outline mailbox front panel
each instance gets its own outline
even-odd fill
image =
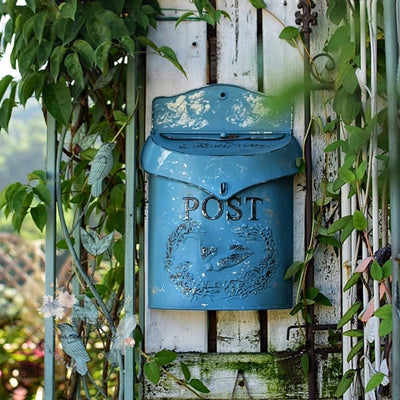
[[[202,310],[245,310],[290,308],[292,304],[292,284],[283,280],[284,273],[292,261],[292,178],[283,178],[256,186],[238,193],[230,198],[223,200],[196,187],[162,177],[152,176],[149,179],[149,195],[152,199],[149,205],[149,254],[148,297],[149,307],[156,308]]]

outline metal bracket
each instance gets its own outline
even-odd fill
[[[230,399],[231,400],[233,400],[236,390],[237,386],[243,387],[244,386],[246,390],[247,398],[250,400],[251,400],[251,398],[247,384],[247,382],[244,375],[244,371],[241,369],[239,369],[237,373],[236,379],[234,385]]]

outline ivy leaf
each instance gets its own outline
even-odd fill
[[[285,40],[290,41],[300,36],[300,34],[299,29],[293,26],[288,26],[284,28],[279,35],[279,38]]]
[[[304,375],[307,376],[309,371],[309,355],[308,353],[304,353],[301,357],[300,363],[301,361],[301,367]]]
[[[97,47],[95,51],[95,63],[98,68],[103,72],[106,72],[108,68],[108,62],[109,54],[111,47],[111,41],[105,41]]]
[[[158,364],[154,361],[149,361],[144,364],[144,372],[146,376],[153,384],[157,384],[159,382],[160,378],[160,370]]]
[[[56,120],[64,125],[68,125],[72,109],[71,98],[69,90],[64,79],[60,79],[57,83],[51,83],[45,86],[43,90],[43,101],[46,107],[50,113]]]
[[[249,0],[249,1],[254,7],[258,9],[265,8],[266,6],[266,5],[263,0]]]
[[[27,101],[32,95],[33,94],[38,76],[36,73],[28,73],[21,78],[20,83],[18,87],[18,96],[22,105],[25,106]]]
[[[186,20],[190,17],[194,15],[194,12],[190,11],[183,13],[178,19],[175,25],[175,28],[182,22]]]
[[[361,273],[359,272],[355,272],[348,280],[345,285],[343,289],[343,292],[345,292],[348,290],[358,282],[361,276]]]
[[[3,128],[7,133],[8,131],[8,127],[12,112],[12,110],[15,105],[15,99],[16,87],[17,83],[14,81],[12,81],[11,86],[10,93],[9,97],[4,100],[0,108],[0,129]]]
[[[333,246],[335,248],[340,248],[341,246],[340,242],[333,236],[318,235],[317,238],[318,242]]]
[[[366,393],[378,387],[383,381],[386,375],[381,372],[378,372],[372,376],[368,382],[366,386],[365,391]]]
[[[64,61],[65,66],[68,72],[71,77],[76,83],[78,85],[82,88],[84,87],[84,78],[82,68],[77,53],[73,52],[67,55]]]
[[[314,299],[317,304],[325,306],[332,306],[330,299],[323,294],[322,293],[318,293],[318,294]]]
[[[25,200],[27,196],[27,188],[24,186],[20,186],[15,192],[12,198],[11,205],[12,210],[17,214],[22,214],[22,212]]]
[[[364,215],[360,210],[356,210],[353,215],[353,222],[355,229],[359,231],[363,231],[367,229],[367,220]]]
[[[286,271],[284,277],[285,280],[292,278],[300,269],[304,268],[304,263],[299,261],[296,261],[291,264],[291,265]]]
[[[365,129],[358,127],[350,125],[345,127],[349,134],[348,145],[349,145],[349,149],[355,152],[357,152],[363,148],[363,146],[367,143],[370,138],[370,133],[365,130]]]
[[[13,79],[14,78],[10,75],[7,75],[3,77],[0,82],[0,100],[1,100],[3,96],[9,85]]]
[[[377,261],[373,261],[372,265],[371,266],[371,275],[373,279],[377,281],[381,281],[383,278],[383,274],[382,269]]]
[[[336,25],[339,25],[342,20],[346,17],[346,4],[345,0],[330,0],[329,5],[327,10],[327,14],[332,23]]]
[[[67,48],[61,46],[57,46],[53,51],[50,58],[50,67],[51,75],[54,81],[56,81],[58,77],[60,69],[60,66]]]
[[[337,329],[339,329],[341,328],[353,318],[354,314],[356,314],[359,309],[361,305],[361,302],[358,301],[352,305],[349,310],[346,311],[346,312],[340,320],[338,324]]]
[[[185,77],[187,77],[186,73],[182,66],[179,62],[177,58],[176,54],[174,50],[167,46],[161,46],[158,50],[158,51],[160,55],[168,60],[174,65],[183,73]]]
[[[44,202],[47,206],[50,206],[51,202],[51,197],[49,189],[48,189],[44,183],[40,183],[35,187],[33,188],[33,192],[38,196],[40,200]]]
[[[33,30],[37,39],[39,43],[41,43],[43,36],[44,28],[46,23],[47,17],[47,12],[43,11],[34,16],[33,19]]]
[[[92,45],[97,48],[101,43],[111,40],[111,31],[104,19],[96,15],[94,15],[86,20],[86,29],[87,33]]]
[[[367,166],[367,160],[364,160],[357,168],[355,172],[355,176],[358,181],[360,181],[364,178]]]
[[[350,362],[363,348],[364,344],[364,340],[362,339],[356,343],[356,344],[350,351],[347,356],[347,362]]]
[[[202,393],[208,393],[211,391],[198,379],[194,379],[196,378],[192,379],[188,382],[187,383],[192,387],[198,391]]]
[[[47,220],[47,212],[46,207],[42,204],[38,204],[37,206],[30,209],[30,212],[33,220],[35,224],[42,233],[44,227],[45,227]]]
[[[357,371],[354,369],[350,369],[344,374],[337,387],[335,394],[336,397],[342,397],[342,396],[348,389],[353,381],[355,376],[356,376]]]
[[[186,381],[189,381],[191,377],[191,375],[190,371],[188,367],[185,363],[181,361],[180,364],[181,369],[183,374]]]
[[[346,216],[339,219],[332,223],[332,224],[328,229],[328,234],[331,234],[338,231],[342,230],[345,226],[351,222],[352,223],[353,216]]]
[[[133,56],[135,51],[135,44],[133,40],[127,35],[123,35],[125,36],[121,37],[121,41],[120,42],[122,47],[126,52],[129,55]]]
[[[334,110],[341,116],[345,124],[348,125],[357,117],[361,110],[361,102],[359,98],[354,94],[350,94],[346,92],[342,87],[336,93],[333,103]]]
[[[39,46],[39,43],[33,38],[27,45],[21,53],[19,58],[18,61],[19,70],[22,76],[28,71],[37,55],[38,50]]]
[[[388,259],[390,260],[386,261],[382,267],[383,279],[385,279],[389,278],[392,274],[392,260]]]
[[[382,319],[379,326],[379,335],[381,336],[385,336],[391,333],[393,329],[392,318],[384,318],[386,319]]]
[[[36,10],[36,1],[34,0],[26,0],[26,4],[34,13]]]
[[[154,360],[158,365],[162,366],[174,361],[176,359],[177,355],[175,352],[168,350],[164,350],[157,352],[154,356]]]
[[[362,330],[350,330],[343,332],[344,337],[345,336],[352,337],[363,337],[364,335],[364,331]]]
[[[42,170],[35,170],[28,174],[28,180],[31,181],[38,180],[44,183],[44,181],[45,183],[47,178],[46,175],[46,171]]]
[[[326,152],[326,153],[334,151],[340,148],[345,142],[342,140],[336,140],[325,147],[324,152]]]
[[[392,304],[386,304],[381,307],[377,309],[374,313],[375,316],[382,319],[392,319]]]
[[[346,168],[340,167],[339,170],[339,175],[342,180],[346,183],[350,183],[354,182],[355,178],[355,177],[354,173],[350,170]]]
[[[101,16],[107,24],[110,30],[111,34],[111,39],[116,39],[129,35],[129,33],[127,29],[123,19],[118,15],[113,12],[108,10],[104,10],[101,15]]]
[[[80,57],[81,58],[84,65],[89,68],[93,66],[95,61],[95,54],[94,50],[90,44],[86,41],[81,39],[78,39],[73,43],[72,48]]]
[[[123,266],[125,254],[125,243],[123,238],[122,238],[118,240],[114,243],[113,252],[113,254],[117,261]]]
[[[62,18],[67,19],[75,20],[75,16],[77,7],[77,0],[69,0],[62,4],[62,6],[60,12]]]
[[[38,50],[37,58],[38,68],[40,68],[46,63],[47,63],[51,55],[53,48],[53,43],[44,39],[43,39],[40,44]]]

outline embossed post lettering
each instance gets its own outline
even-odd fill
[[[224,201],[214,196],[210,196],[201,201],[201,213],[203,217],[209,220],[217,220],[224,214]],[[242,204],[242,198],[234,196],[230,198],[226,201],[226,206],[227,210],[225,213],[227,220],[236,221],[242,220],[243,212],[241,208]],[[185,214],[183,219],[181,220],[186,221],[190,219],[190,212],[198,210],[200,205],[200,201],[196,197],[189,196],[183,197]],[[245,197],[244,202],[250,205],[250,221],[254,221],[258,220],[257,213],[257,205],[263,202],[262,198],[256,197]],[[214,202],[214,210],[213,214],[210,210]]]
[[[227,211],[226,216],[227,216],[227,220],[237,221],[241,219],[242,217],[242,212],[240,208],[237,206],[241,206],[241,199],[237,197],[232,197],[228,199],[227,203],[228,207],[229,207],[236,212],[236,213],[232,215],[229,211]],[[238,205],[234,205],[233,202],[236,202],[237,204]]]
[[[183,199],[185,202],[185,217],[181,220],[189,220],[189,212],[197,209],[199,205],[199,201],[197,198],[193,197],[184,197]]]
[[[213,196],[212,196],[205,199],[202,204],[202,213],[204,217],[211,220],[215,220],[220,218],[223,212],[223,205],[222,201]],[[216,214],[214,216],[210,216],[208,213],[207,209],[207,205],[211,200],[216,201],[218,206],[218,210]]]
[[[251,207],[251,215],[250,220],[258,220],[256,213],[257,202],[258,200],[261,204],[262,203],[262,199],[258,197],[247,197],[245,198],[245,202],[246,204],[249,200],[250,201]]]

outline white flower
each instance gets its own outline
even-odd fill
[[[43,314],[44,318],[49,318],[53,316],[57,319],[62,319],[64,316],[64,307],[62,307],[59,303],[58,299],[54,299],[51,295],[44,295],[43,298],[43,303],[42,307],[39,308],[39,313]]]
[[[73,307],[73,306],[77,301],[76,297],[72,294],[63,289],[59,292],[57,298],[60,306],[68,309]]]

